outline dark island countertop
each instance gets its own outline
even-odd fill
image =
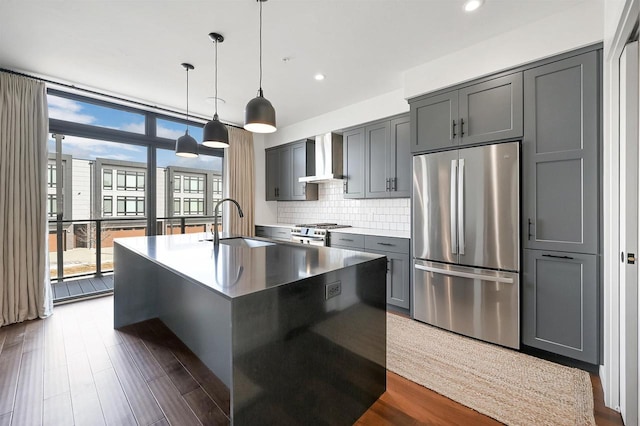
[[[280,242],[265,246],[251,247],[227,244],[224,239],[231,240],[240,237],[223,233],[217,254],[214,251],[212,242],[205,239],[205,233],[187,234],[115,239],[115,243],[136,253],[184,277],[231,299],[334,271],[350,266],[360,264],[384,256],[373,254],[341,249]],[[252,236],[251,240],[266,241]]]

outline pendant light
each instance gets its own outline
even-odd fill
[[[210,39],[214,42],[215,46],[215,112],[212,120],[205,125],[203,133],[203,145],[212,148],[224,148],[229,146],[229,139],[228,130],[224,124],[219,121],[217,108],[218,102],[217,77],[218,76],[217,61],[218,43],[224,42],[224,37],[218,33],[213,32],[209,34]]]
[[[176,141],[175,150],[175,154],[178,156],[192,158],[198,157],[198,144],[196,140],[189,135],[189,128],[188,124],[189,116],[189,79],[188,74],[189,70],[193,70],[194,66],[188,63],[182,63],[181,65],[186,71],[187,75],[186,79],[187,83],[187,103],[186,115],[187,121],[187,128],[184,135],[179,137]]]
[[[259,58],[260,68],[260,72],[259,89],[256,97],[249,102],[245,109],[245,123],[244,128],[249,131],[256,133],[271,133],[276,131],[276,121],[275,110],[271,103],[263,96],[262,81],[262,3],[268,0],[257,0],[260,4],[260,28],[259,32],[260,54]]]

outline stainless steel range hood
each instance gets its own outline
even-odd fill
[[[327,133],[322,135],[316,136],[315,141],[315,176],[300,177],[298,182],[312,183],[325,182],[343,179],[343,140],[342,135],[331,133]]]

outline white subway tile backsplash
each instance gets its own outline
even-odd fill
[[[410,203],[408,198],[396,199],[361,199],[355,200],[343,198],[343,186],[341,181],[319,183],[319,201],[308,201],[278,202],[278,223],[299,223],[332,222],[364,228],[376,228],[388,230],[401,230],[408,231],[410,227]]]

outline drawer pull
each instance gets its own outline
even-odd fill
[[[377,244],[379,245],[386,246],[395,246],[395,244],[382,242],[378,242]]]
[[[546,257],[562,259],[567,259],[572,260],[575,258],[568,256],[562,256],[546,254],[543,254],[542,257]]]
[[[355,240],[351,239],[341,238],[338,240],[343,241],[352,242]]]

